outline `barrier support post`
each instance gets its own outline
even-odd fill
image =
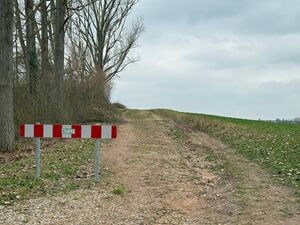
[[[99,183],[100,179],[100,139],[97,139],[95,145],[96,156],[95,157],[95,179],[96,183]]]
[[[35,156],[36,160],[36,178],[39,179],[40,177],[40,138],[38,138],[40,137],[36,138],[36,158]],[[37,124],[39,124],[38,122]]]

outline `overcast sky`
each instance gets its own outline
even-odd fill
[[[121,102],[131,108],[147,109],[152,108],[170,108],[176,110],[245,118],[260,119],[293,118],[300,115],[300,0],[140,0],[134,11],[134,16],[143,16],[145,30],[139,42],[140,46],[134,53],[141,57],[141,61],[128,67],[115,81],[115,86],[112,96],[112,100]]]

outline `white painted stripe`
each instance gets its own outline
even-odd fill
[[[34,125],[32,124],[26,124],[25,127],[24,133],[24,137],[34,137]]]
[[[53,137],[53,125],[47,125],[47,124],[43,126],[43,137],[48,138]]]
[[[70,132],[72,129],[72,125],[62,125],[62,138],[71,138],[72,136],[72,132]]]
[[[91,138],[91,125],[82,125],[81,128],[81,138]]]
[[[104,126],[100,126],[102,127],[101,134],[101,138],[104,139],[111,139],[112,127],[113,126],[102,125]]]

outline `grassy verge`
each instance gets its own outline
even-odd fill
[[[270,122],[238,119],[190,113],[184,113],[168,110],[155,110],[159,114],[169,118],[183,126],[187,126],[193,129],[202,131],[210,134],[236,149],[249,159],[258,163],[270,170],[274,177],[275,177],[284,184],[295,187],[300,193],[300,126],[293,124],[278,124]]]
[[[35,157],[32,153],[20,159],[1,164],[0,169],[0,205],[9,205],[19,200],[28,198],[32,196],[48,195],[52,195],[59,192],[66,192],[80,188],[89,188],[95,185],[94,182],[94,141],[90,140],[70,140],[66,141],[59,141],[51,147],[42,147],[41,158],[41,179],[35,179]]]
[[[209,163],[209,168],[210,172],[217,173],[223,171],[224,171],[225,166],[226,162],[224,158],[218,155],[210,149],[205,147],[203,147],[203,151],[201,155],[205,161]],[[183,127],[179,127],[173,126],[175,127],[170,127],[170,129],[168,135],[172,137],[177,143],[184,145],[189,145],[189,142],[187,142],[188,138],[188,136],[186,135]]]

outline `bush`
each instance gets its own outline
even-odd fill
[[[117,102],[116,102],[112,104],[114,107],[121,109],[126,109],[127,107],[121,103]]]

